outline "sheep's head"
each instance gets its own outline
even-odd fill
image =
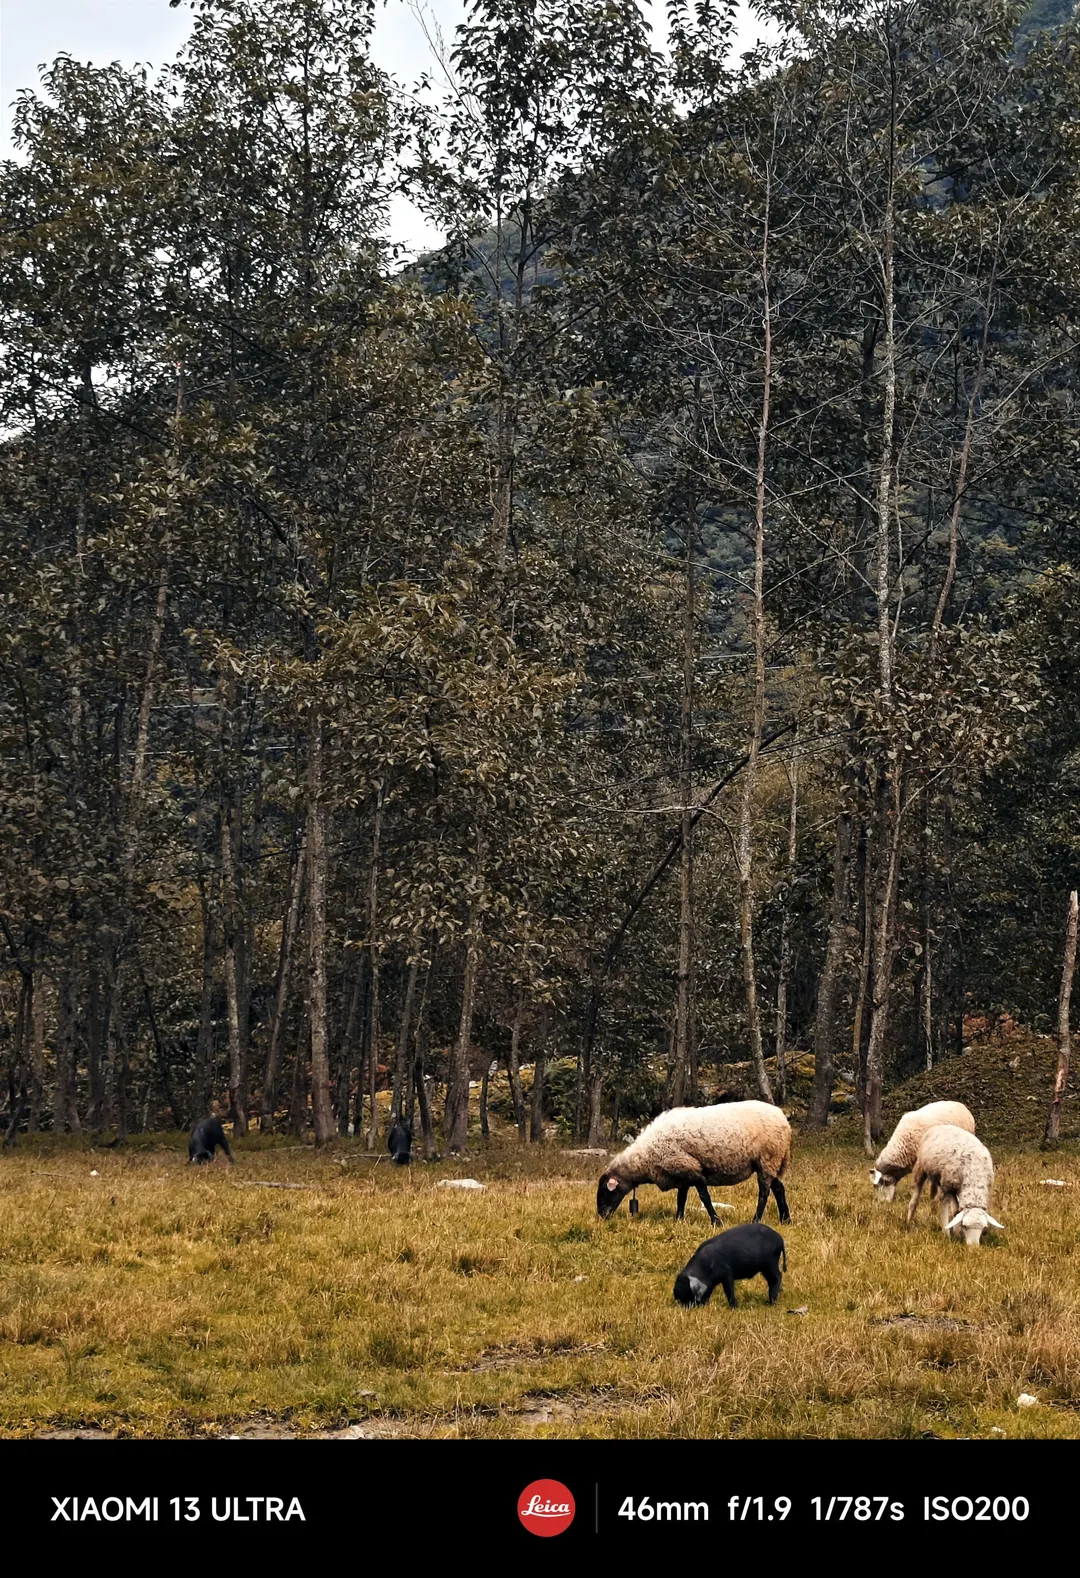
[[[965,1242],[968,1247],[978,1247],[984,1232],[990,1229],[1004,1230],[1004,1226],[981,1208],[968,1208],[957,1213],[945,1228],[945,1232],[951,1234],[957,1231],[963,1232]]]
[[[685,1307],[706,1304],[712,1290],[700,1279],[689,1275],[684,1271],[679,1273],[674,1286],[674,1299]]]
[[[597,1192],[597,1213],[603,1220],[612,1215],[629,1190],[616,1174],[605,1171],[599,1182]]]
[[[870,1176],[876,1198],[885,1203],[891,1202],[895,1197],[897,1185],[897,1180],[887,1176],[875,1167],[870,1170]]]

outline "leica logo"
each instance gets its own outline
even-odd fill
[[[565,1485],[555,1480],[539,1480],[528,1485],[519,1496],[517,1509],[520,1521],[530,1532],[541,1537],[549,1537],[562,1533],[573,1521],[576,1509],[573,1495]]]

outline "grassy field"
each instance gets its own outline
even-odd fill
[[[1053,1156],[996,1147],[999,1183],[993,1208],[1009,1230],[975,1251],[945,1240],[929,1207],[910,1235],[902,1227],[908,1184],[892,1208],[874,1202],[861,1152],[835,1135],[813,1147],[798,1137],[789,1182],[788,1272],[779,1305],[767,1307],[764,1283],[740,1284],[740,1309],[730,1313],[720,1293],[705,1309],[684,1311],[671,1300],[675,1274],[709,1230],[696,1201],[676,1225],[673,1196],[643,1189],[641,1214],[599,1223],[593,1206],[600,1159],[549,1147],[521,1153],[505,1135],[469,1157],[399,1171],[345,1141],[329,1155],[292,1142],[242,1142],[237,1167],[187,1168],[182,1136],[156,1136],[122,1154],[41,1140],[0,1157],[0,1433],[13,1436],[89,1428],[127,1435],[309,1434],[434,1436],[779,1437],[1080,1436],[1080,1167],[1074,1145]],[[756,1190],[752,1183],[715,1193],[727,1224],[750,1219]],[[438,1188],[455,1175],[482,1178],[483,1193]],[[1019,1393],[1036,1394],[1038,1407],[1017,1408]],[[286,1190],[254,1187],[269,1180],[305,1186]]]

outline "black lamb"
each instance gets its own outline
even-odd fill
[[[735,1282],[762,1274],[768,1283],[770,1304],[776,1303],[782,1284],[780,1265],[787,1269],[784,1241],[779,1233],[759,1221],[734,1227],[704,1242],[676,1278],[674,1289],[674,1300],[685,1306],[706,1304],[718,1283],[723,1287],[729,1306],[736,1308]]]

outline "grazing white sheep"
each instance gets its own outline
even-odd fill
[[[878,1199],[888,1203],[894,1199],[898,1182],[913,1169],[922,1138],[933,1126],[950,1124],[974,1134],[976,1125],[972,1114],[961,1102],[939,1101],[905,1113],[897,1123],[889,1140],[869,1173]]]
[[[682,1219],[689,1187],[695,1187],[713,1224],[717,1221],[707,1185],[730,1186],[757,1174],[758,1200],[755,1222],[762,1217],[771,1190],[775,1198],[781,1223],[790,1221],[785,1191],[781,1181],[791,1152],[791,1129],[781,1108],[753,1099],[704,1107],[680,1107],[659,1115],[628,1147],[612,1159],[599,1180],[596,1208],[601,1219],[611,1215],[628,1192],[650,1182],[663,1191],[677,1189],[677,1219]]]
[[[907,1215],[907,1225],[913,1222],[924,1185],[929,1182],[931,1197],[939,1196],[942,1230],[948,1234],[962,1229],[968,1247],[978,1247],[984,1231],[990,1228],[1003,1229],[1003,1225],[988,1214],[995,1171],[990,1152],[974,1135],[956,1125],[942,1124],[929,1129],[920,1143],[913,1176],[913,1192]]]

